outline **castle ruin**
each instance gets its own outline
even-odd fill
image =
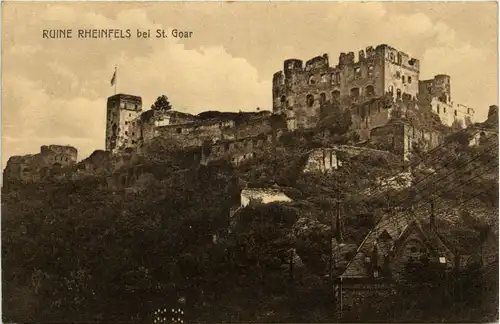
[[[352,109],[353,129],[359,131],[362,138],[368,139],[371,129],[385,125],[392,117],[391,113],[395,102],[403,112],[409,109],[427,109],[436,113],[444,125],[451,126],[456,124],[464,127],[469,125],[474,113],[474,109],[455,103],[451,100],[450,76],[437,75],[433,80],[419,81],[420,63],[418,59],[387,45],[383,44],[375,47],[371,46],[359,51],[356,61],[354,52],[341,53],[335,66],[330,66],[328,54],[309,59],[305,64],[300,59],[288,59],[284,61],[283,71],[276,72],[273,76],[273,113],[286,116],[289,130],[300,128],[314,128],[321,118],[322,106],[329,102],[345,109]],[[380,102],[373,105],[377,98],[390,98],[390,104]]]

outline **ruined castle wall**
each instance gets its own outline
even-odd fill
[[[273,112],[277,114],[284,114],[289,110],[293,111],[296,125],[289,125],[289,127],[306,128],[315,127],[320,117],[321,111],[320,107],[322,102],[328,101],[339,104],[344,107],[350,107],[352,103],[361,104],[374,98],[383,96],[389,92],[395,99],[400,98],[412,99],[417,96],[419,84],[419,61],[386,45],[380,45],[375,49],[371,46],[359,51],[357,61],[353,52],[341,53],[336,66],[330,66],[327,54],[308,60],[303,68],[303,62],[295,59],[285,60],[284,70],[273,74]],[[383,120],[387,120],[387,114],[381,114],[378,120],[374,120],[376,126],[381,124]],[[355,120],[354,127],[362,127],[362,120]]]
[[[354,59],[354,53],[341,53],[339,60],[339,69],[341,69],[340,86],[341,97],[350,97],[354,103],[361,103],[374,97],[381,96],[384,94],[384,57],[369,47],[366,51],[360,49],[357,62]]]
[[[460,126],[463,128],[471,125],[474,115],[474,111],[473,109],[461,104],[457,104],[453,102],[447,103],[440,100],[436,97],[432,97],[428,103],[427,108],[428,108],[437,115],[439,116],[441,123],[449,127],[454,126]]]
[[[4,173],[4,179],[7,181],[23,181],[27,182],[38,181],[50,174],[52,168],[69,166],[75,164],[77,160],[77,149],[71,146],[53,145],[47,146],[45,145],[40,148],[40,153],[32,155],[16,156],[11,157],[8,161]]]
[[[70,165],[76,163],[77,159],[77,151],[75,147],[69,146],[53,145],[48,146],[42,146],[40,152],[40,156],[44,161],[44,163],[48,165],[52,165],[56,163],[62,166]]]
[[[256,136],[260,134],[265,134],[270,133],[273,129],[269,118],[258,118],[260,119],[249,120],[248,122],[242,123],[236,126],[230,127],[226,127],[222,129],[222,136],[224,140],[231,140],[236,139]]]
[[[391,103],[384,97],[380,97],[369,101],[361,105],[355,105],[352,109],[352,124],[351,128],[357,131],[360,136],[361,140],[366,140],[370,137],[370,129],[384,125],[390,120],[393,108]]]
[[[185,147],[196,146],[201,146],[206,141],[214,142],[223,140],[222,130],[219,124],[207,125],[200,125],[192,123],[191,124],[179,125],[172,125],[155,128],[155,138],[156,136],[173,139]]]
[[[475,114],[475,110],[471,108],[453,101],[451,95],[451,78],[447,75],[436,75],[433,79],[420,81],[419,86],[419,106],[423,108],[429,109],[439,116],[440,119],[443,124],[449,126],[459,126],[466,127],[471,124]]]
[[[405,53],[388,46],[384,48],[384,77],[385,91],[391,93],[395,99],[402,99],[403,97],[407,97],[411,99],[416,98],[419,91],[419,61],[410,57]]]
[[[316,126],[319,120],[320,106],[322,102],[337,100],[340,96],[340,70],[329,66],[328,57],[324,54],[307,61],[303,69],[302,67],[302,61],[294,59],[286,60],[284,66],[284,70],[274,74],[273,79],[273,112],[276,114],[285,114],[287,110],[293,110],[298,127],[308,128]]]
[[[389,124],[372,129],[370,133],[370,143],[378,149],[388,151],[402,158],[405,156],[405,149],[407,148],[407,144],[405,144],[404,124],[400,123],[392,123],[394,124]]]
[[[81,161],[78,165],[78,172],[77,170],[78,175],[85,175],[100,174],[107,173],[112,171],[111,157],[111,153],[107,151],[100,150],[96,150],[87,158]]]
[[[203,148],[202,164],[207,164],[214,161],[223,160],[227,160],[237,165],[243,161],[254,157],[256,153],[271,145],[272,143],[272,135],[260,135],[258,136],[238,139],[233,141],[221,141],[207,147]]]
[[[13,156],[8,160],[4,171],[3,178],[5,182],[16,181],[22,180],[23,181],[36,180],[36,176],[39,170],[37,166],[32,163],[35,158],[35,155],[27,155],[23,156]]]
[[[409,159],[412,152],[418,148],[419,150],[426,151],[433,149],[443,142],[443,135],[438,131],[425,128],[420,128],[404,122],[393,122],[386,125],[372,129],[370,133],[370,144],[378,149],[391,152],[405,160]]]
[[[324,173],[328,172],[333,169],[338,169],[338,164],[336,150],[332,148],[320,148],[316,149],[309,153],[308,159],[305,166],[304,172],[319,172]]]

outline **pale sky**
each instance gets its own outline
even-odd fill
[[[253,111],[257,106],[272,111],[272,74],[283,67],[283,60],[290,58],[308,59],[324,53],[329,53],[331,64],[336,64],[340,52],[357,51],[370,45],[388,44],[419,59],[421,68],[420,79],[427,79],[436,74],[449,74],[452,79],[452,100],[475,108],[478,122],[485,119],[489,105],[498,104],[497,7],[496,2],[389,3],[274,2],[206,3],[117,3],[77,2],[69,3],[3,2],[2,51],[2,168],[10,156],[38,153],[41,145],[49,144],[74,145],[78,150],[79,160],[84,158],[97,149],[104,149],[106,98],[114,93],[110,83],[114,65],[118,65],[118,92],[142,96],[145,109],[150,107],[156,97],[163,94],[168,96],[175,109],[192,113],[208,110],[233,111]],[[135,38],[118,40],[42,39],[42,30],[52,28],[111,28],[132,29],[135,37],[135,29],[177,28],[193,31],[192,39],[176,40],[172,38],[141,40]]]

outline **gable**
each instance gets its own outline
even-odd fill
[[[397,215],[385,215],[372,231],[370,231],[341,276],[347,278],[356,278],[371,277],[372,275],[366,262],[369,258],[373,257],[373,252],[376,248],[377,256],[382,261],[386,255],[390,258],[391,267],[399,263],[408,261],[412,258],[418,258],[422,253],[427,255],[436,262],[440,262],[440,258],[444,258],[447,267],[453,265],[454,261],[454,255],[433,230],[424,230],[414,218],[410,215],[401,214]]]

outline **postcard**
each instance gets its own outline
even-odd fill
[[[2,195],[2,321],[6,323],[202,323],[431,322],[495,322],[498,318],[498,3],[492,2],[27,2],[2,3]]]

